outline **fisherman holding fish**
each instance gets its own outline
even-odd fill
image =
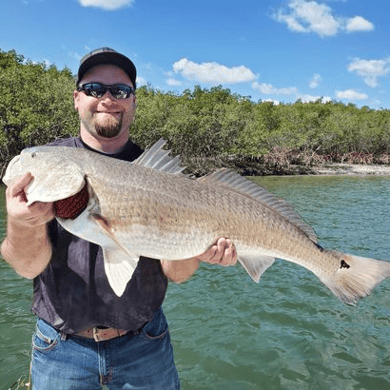
[[[162,150],[165,140],[160,140],[144,152],[129,140],[129,128],[134,119],[136,102],[135,93],[136,69],[128,58],[111,49],[103,48],[89,54],[81,60],[74,100],[80,119],[80,137],[58,140],[51,145],[25,149],[8,164],[3,180],[8,188],[6,194],[8,215],[7,236],[1,248],[4,259],[21,275],[34,280],[33,312],[38,315],[37,330],[33,339],[32,370],[33,390],[96,389],[104,383],[111,389],[178,389],[179,385],[166,321],[161,309],[169,279],[179,283],[189,278],[197,269],[201,261],[227,266],[236,264],[237,259],[254,281],[259,282],[262,274],[279,258],[302,266],[314,273],[338,299],[351,305],[371,293],[379,283],[390,276],[390,262],[365,258],[324,248],[320,245],[313,229],[303,221],[290,204],[236,173],[223,169],[195,180],[184,175],[178,157],[170,157],[168,150]]]
[[[113,291],[107,278],[101,246],[71,234],[58,223],[55,216],[70,220],[84,210],[77,209],[89,192],[85,189],[65,204],[39,202],[27,203],[26,190],[33,181],[33,175],[27,172],[10,183],[6,191],[7,211],[7,235],[1,247],[3,258],[23,277],[33,279],[34,289],[32,310],[38,317],[36,332],[34,336],[31,371],[33,390],[97,389],[106,384],[111,389],[137,388],[141,389],[180,389],[179,381],[173,358],[172,348],[165,318],[161,308],[169,280],[180,283],[191,277],[201,262],[230,266],[236,264],[237,258],[234,246],[229,239],[221,238],[202,255],[182,261],[167,261],[141,257],[129,282],[125,284],[119,294]],[[81,61],[77,77],[77,87],[74,93],[74,105],[80,117],[80,136],[56,141],[52,146],[67,146],[86,149],[120,160],[135,161],[143,151],[129,140],[130,127],[135,118],[136,104],[136,68],[129,58],[109,48],[100,48],[86,55]],[[104,230],[109,228],[105,219],[95,221]],[[112,172],[113,179],[117,172]]]

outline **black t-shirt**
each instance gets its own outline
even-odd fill
[[[82,330],[96,326],[106,326],[135,332],[152,319],[154,312],[161,307],[166,292],[168,281],[163,271],[159,260],[141,257],[131,280],[128,284],[124,293],[121,297],[116,296],[110,286],[105,273],[103,255],[101,247],[71,234],[54,220],[48,226],[49,236],[52,243],[53,251],[52,259],[46,269],[34,279],[34,291],[32,308],[33,312],[59,330],[69,334],[77,333]],[[128,161],[133,161],[142,154],[142,148],[129,141],[121,152],[110,157]],[[56,141],[50,145],[90,148],[79,138],[74,137]]]

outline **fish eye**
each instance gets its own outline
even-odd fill
[[[37,156],[37,153],[36,152],[32,152],[31,154],[31,158],[33,158]]]

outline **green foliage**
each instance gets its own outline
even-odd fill
[[[77,133],[78,129],[78,122],[77,115],[73,108],[72,94],[74,87],[74,78],[69,69],[58,70],[55,66],[48,67],[44,64],[36,64],[29,61],[25,61],[23,57],[18,55],[14,51],[6,52],[0,52],[0,160],[6,161],[27,146],[46,143],[59,137]]]
[[[335,101],[324,103],[320,100],[308,104],[298,100],[293,104],[275,104],[271,102],[253,102],[247,97],[234,94],[221,86],[208,89],[195,86],[192,91],[188,89],[180,94],[160,91],[148,86],[143,86],[137,90],[137,111],[136,120],[131,129],[132,138],[143,147],[150,145],[161,137],[167,139],[174,153],[181,155],[185,163],[189,165],[196,160],[198,165],[210,159],[228,161],[234,159],[246,162],[259,159],[276,161],[281,154],[296,160],[300,159],[311,162],[317,159],[337,161],[353,155],[388,156],[381,161],[389,161],[390,145],[390,112],[386,110],[372,110],[367,107],[358,108],[352,104],[345,105]],[[4,52],[0,52],[0,160],[4,163],[26,146],[46,143],[56,138],[77,134],[79,130],[78,116],[73,107],[72,93],[74,89],[74,78],[69,69],[59,70],[54,66],[32,63],[14,51]]]
[[[138,105],[136,121],[132,129],[132,133],[137,141],[145,146],[154,142],[160,137],[166,137],[175,151],[188,158],[221,156],[231,154],[251,156],[265,155],[275,150],[286,149],[304,153],[336,156],[352,152],[377,154],[389,153],[390,143],[390,112],[386,110],[371,110],[365,107],[360,110],[351,104],[345,105],[339,102],[330,102],[324,103],[320,100],[308,103],[298,101],[293,104],[284,104],[276,105],[271,102],[261,102],[256,104],[244,97],[231,94],[230,90],[216,87],[209,90],[196,86],[193,91],[186,90],[180,95],[158,91],[148,87],[141,87],[137,92]]]

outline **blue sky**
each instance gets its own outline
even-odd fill
[[[0,6],[1,17],[0,32],[0,50],[5,51],[13,49],[32,61],[54,64],[60,69],[66,66],[76,74],[80,58],[90,50],[103,46],[109,46],[131,57],[138,69],[138,85],[148,84],[160,90],[181,92],[196,85],[206,88],[221,84],[235,93],[251,97],[252,101],[269,100],[293,104],[298,98],[307,101],[319,99],[340,101],[377,109],[390,109],[390,48],[389,44],[390,30],[389,16],[390,4],[387,0],[318,0],[314,1],[296,0],[239,0],[200,0],[193,2],[176,0],[2,0]]]

